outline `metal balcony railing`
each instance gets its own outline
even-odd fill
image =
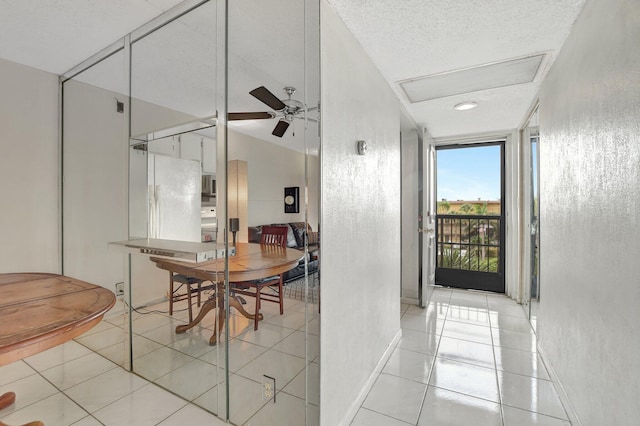
[[[437,247],[436,267],[449,269],[484,272],[500,272],[500,259],[502,255],[501,240],[501,217],[492,215],[464,215],[460,214],[446,215],[438,214],[436,231]]]

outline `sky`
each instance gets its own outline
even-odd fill
[[[437,150],[437,201],[444,199],[451,201],[462,200],[499,200],[500,196],[500,146],[494,146],[468,147],[456,149],[443,149]]]

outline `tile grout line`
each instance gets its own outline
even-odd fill
[[[490,331],[492,346],[492,351],[494,360],[495,374],[495,378],[498,392],[498,396],[500,403],[499,408],[500,406],[500,416],[502,425],[505,426],[504,406],[502,398],[502,389],[498,377],[498,373],[496,352],[496,348],[493,334],[493,322],[490,314],[489,317]]]
[[[420,421],[421,416],[423,411],[424,404],[426,400],[429,389],[431,385],[430,383],[433,372],[438,355],[439,350],[443,335],[445,324],[446,326],[447,317],[449,313],[450,305],[447,305],[447,310],[441,332],[438,338],[438,341],[428,375],[427,382],[425,390],[420,407],[417,418],[416,425],[417,426]],[[424,309],[428,309],[429,303],[428,306]],[[451,297],[450,294],[449,301]]]

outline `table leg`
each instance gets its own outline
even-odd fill
[[[11,392],[7,392],[0,396],[0,410],[1,410],[11,405],[15,402],[15,393]]]
[[[196,325],[201,322],[208,312],[216,308],[216,303],[215,299],[208,299],[203,305],[195,319],[188,324],[184,325],[177,326],[175,331],[177,334],[181,334],[192,328]]]
[[[15,402],[15,393],[11,392],[7,392],[0,396],[0,410],[1,410],[9,406]],[[33,421],[21,426],[44,426],[42,422],[38,421]],[[0,426],[9,426],[4,423],[0,421]]]
[[[255,319],[255,315],[248,313],[240,302],[239,300],[232,296],[229,303],[230,307],[234,307],[236,309],[245,317],[249,319]],[[258,319],[260,322],[263,318],[263,317],[262,313],[258,314]]]
[[[224,291],[219,288],[217,298],[211,298],[204,302],[196,318],[187,324],[183,325],[177,326],[175,330],[176,334],[181,334],[192,328],[202,321],[209,312],[217,307],[219,308],[218,315],[214,328],[217,328],[218,332],[213,334],[209,341],[211,345],[216,345],[217,341],[217,334],[220,334],[223,327],[226,316],[224,305]],[[255,319],[255,315],[248,313],[237,299],[237,298],[231,295],[229,302],[230,307],[237,309],[243,316],[251,320]],[[258,320],[263,320],[263,315],[258,313]]]
[[[210,345],[213,346],[217,344],[217,337],[222,331],[226,317],[226,313],[224,309],[223,300],[219,302],[222,307],[219,311],[217,320],[214,329],[217,325],[217,333],[213,334],[209,341]],[[249,314],[244,308],[240,302],[235,296],[231,296],[229,302],[229,306],[235,308],[244,316],[250,319],[254,319],[256,315]],[[258,316],[258,320],[262,320],[264,315],[260,314]]]
[[[209,340],[209,344],[214,347],[217,343],[217,337],[222,331],[226,317],[226,313],[224,307],[223,300],[223,296],[219,302],[220,304],[220,308],[218,312],[218,317],[213,327],[218,331],[213,334]]]

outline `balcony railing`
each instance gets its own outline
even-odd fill
[[[501,217],[490,215],[464,215],[460,214],[448,215],[438,214],[436,235],[437,239],[437,254],[436,267],[441,268],[485,272],[499,272],[501,254]]]

